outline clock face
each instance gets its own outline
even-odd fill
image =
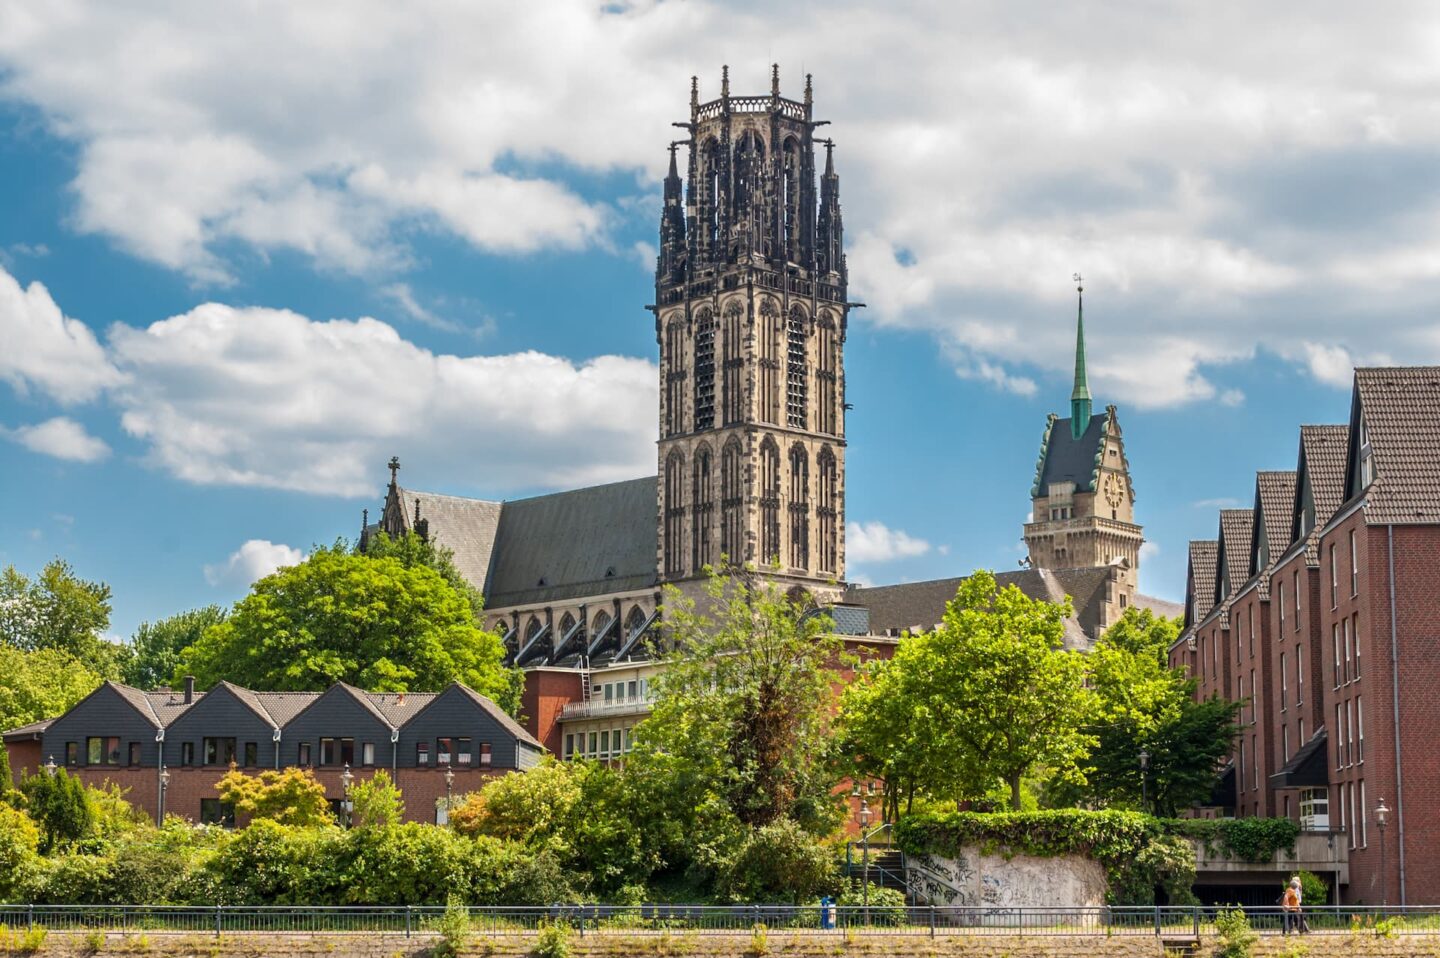
[[[1104,486],[1104,492],[1106,500],[1112,508],[1118,508],[1124,498],[1125,486],[1125,480],[1118,474],[1112,473],[1107,476]]]

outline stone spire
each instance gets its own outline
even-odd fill
[[[679,279],[682,270],[686,251],[686,229],[682,182],[678,173],[676,151],[679,143],[671,142],[669,149],[669,170],[664,182],[664,204],[662,210],[660,228],[660,247],[657,264],[657,283]]]
[[[833,272],[840,274],[843,282],[846,271],[843,234],[843,223],[839,199],[839,178],[835,170],[833,158],[833,140],[824,140],[826,155],[825,168],[821,180],[821,198],[816,228],[818,233],[817,252],[817,269],[821,274]]]
[[[1077,331],[1074,380],[1071,398],[1071,426],[1072,438],[1078,441],[1087,429],[1091,418],[1091,398],[1086,369],[1083,321],[1083,284],[1077,286],[1078,307],[1077,314]],[[1074,277],[1078,285],[1082,282],[1081,276],[1077,273]]]

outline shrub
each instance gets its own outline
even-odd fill
[[[567,922],[560,920],[553,922],[545,922],[540,927],[534,951],[536,958],[571,958],[570,926]]]
[[[468,908],[459,898],[453,897],[448,900],[444,914],[434,919],[425,919],[422,923],[422,927],[439,933],[441,939],[432,949],[432,954],[438,958],[453,958],[460,953],[471,936],[472,930]]]
[[[246,775],[233,768],[215,785],[221,800],[232,804],[237,812],[250,815],[257,819],[269,819],[287,825],[311,826],[334,823],[324,788],[309,769],[289,768],[282,771],[266,770],[255,776]]]
[[[88,835],[94,825],[94,809],[79,778],[73,777],[63,768],[58,768],[52,775],[41,772],[26,777],[20,786],[26,799],[28,812],[42,829],[41,852],[48,853],[57,848],[71,846]]]
[[[350,792],[352,805],[351,826],[357,829],[398,825],[403,818],[404,806],[400,792],[387,771],[380,769],[371,778],[356,783]]]
[[[908,912],[905,894],[895,889],[887,888],[870,883],[867,893],[861,882],[852,879],[846,881],[836,902],[838,906],[858,908],[866,904],[868,897],[869,919],[871,925],[891,927],[903,926],[907,922]]]
[[[33,901],[38,904],[69,905],[104,904],[114,903],[112,891],[113,861],[107,856],[80,854],[66,854],[47,860],[31,890]]]
[[[348,846],[342,876],[345,904],[443,904],[452,894],[468,901],[471,890],[472,843],[451,830],[415,823],[400,825],[352,831],[345,834],[344,844]]]
[[[1297,873],[1301,881],[1302,899],[1306,905],[1325,905],[1329,900],[1329,886],[1323,878],[1309,871],[1301,870]]]
[[[783,819],[755,830],[750,834],[730,865],[725,881],[725,891],[733,898],[757,902],[794,902],[812,901],[821,894],[835,889],[838,883],[838,869],[833,847],[805,832],[791,820]]]
[[[21,890],[30,884],[40,866],[38,851],[41,832],[26,814],[0,803],[0,901],[15,900],[20,894]]]
[[[1236,908],[1231,910],[1223,910],[1217,913],[1215,923],[1220,943],[1216,953],[1216,958],[1250,958],[1255,942],[1259,939],[1251,927],[1248,918],[1242,909]]]

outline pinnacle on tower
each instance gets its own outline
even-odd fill
[[[1091,418],[1091,398],[1086,369],[1083,321],[1083,285],[1077,285],[1077,331],[1074,380],[1071,398],[1071,426],[1072,438],[1078,441],[1087,429]],[[1081,283],[1081,278],[1078,273],[1074,275],[1077,284]]]

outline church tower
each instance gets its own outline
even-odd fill
[[[662,582],[694,579],[707,564],[778,566],[780,581],[822,592],[844,575],[844,350],[849,306],[838,178],[834,170],[832,141],[816,139],[809,76],[802,102],[781,97],[778,67],[773,68],[770,95],[731,96],[727,66],[718,99],[702,103],[693,78],[686,140],[672,143],[661,218],[654,307],[661,375],[658,505],[658,568]],[[825,148],[825,166],[816,191],[815,144]],[[683,182],[677,167],[677,150],[684,146],[689,160]]]
[[[1144,531],[1134,520],[1134,495],[1116,405],[1107,406],[1104,413],[1093,414],[1086,367],[1082,285],[1079,289],[1074,380],[1069,418],[1048,417],[1031,491],[1032,519],[1023,529],[1031,568],[1060,569],[1107,567],[1112,571],[1112,582],[1106,593],[1104,623],[1113,622],[1138,594],[1138,559]]]

